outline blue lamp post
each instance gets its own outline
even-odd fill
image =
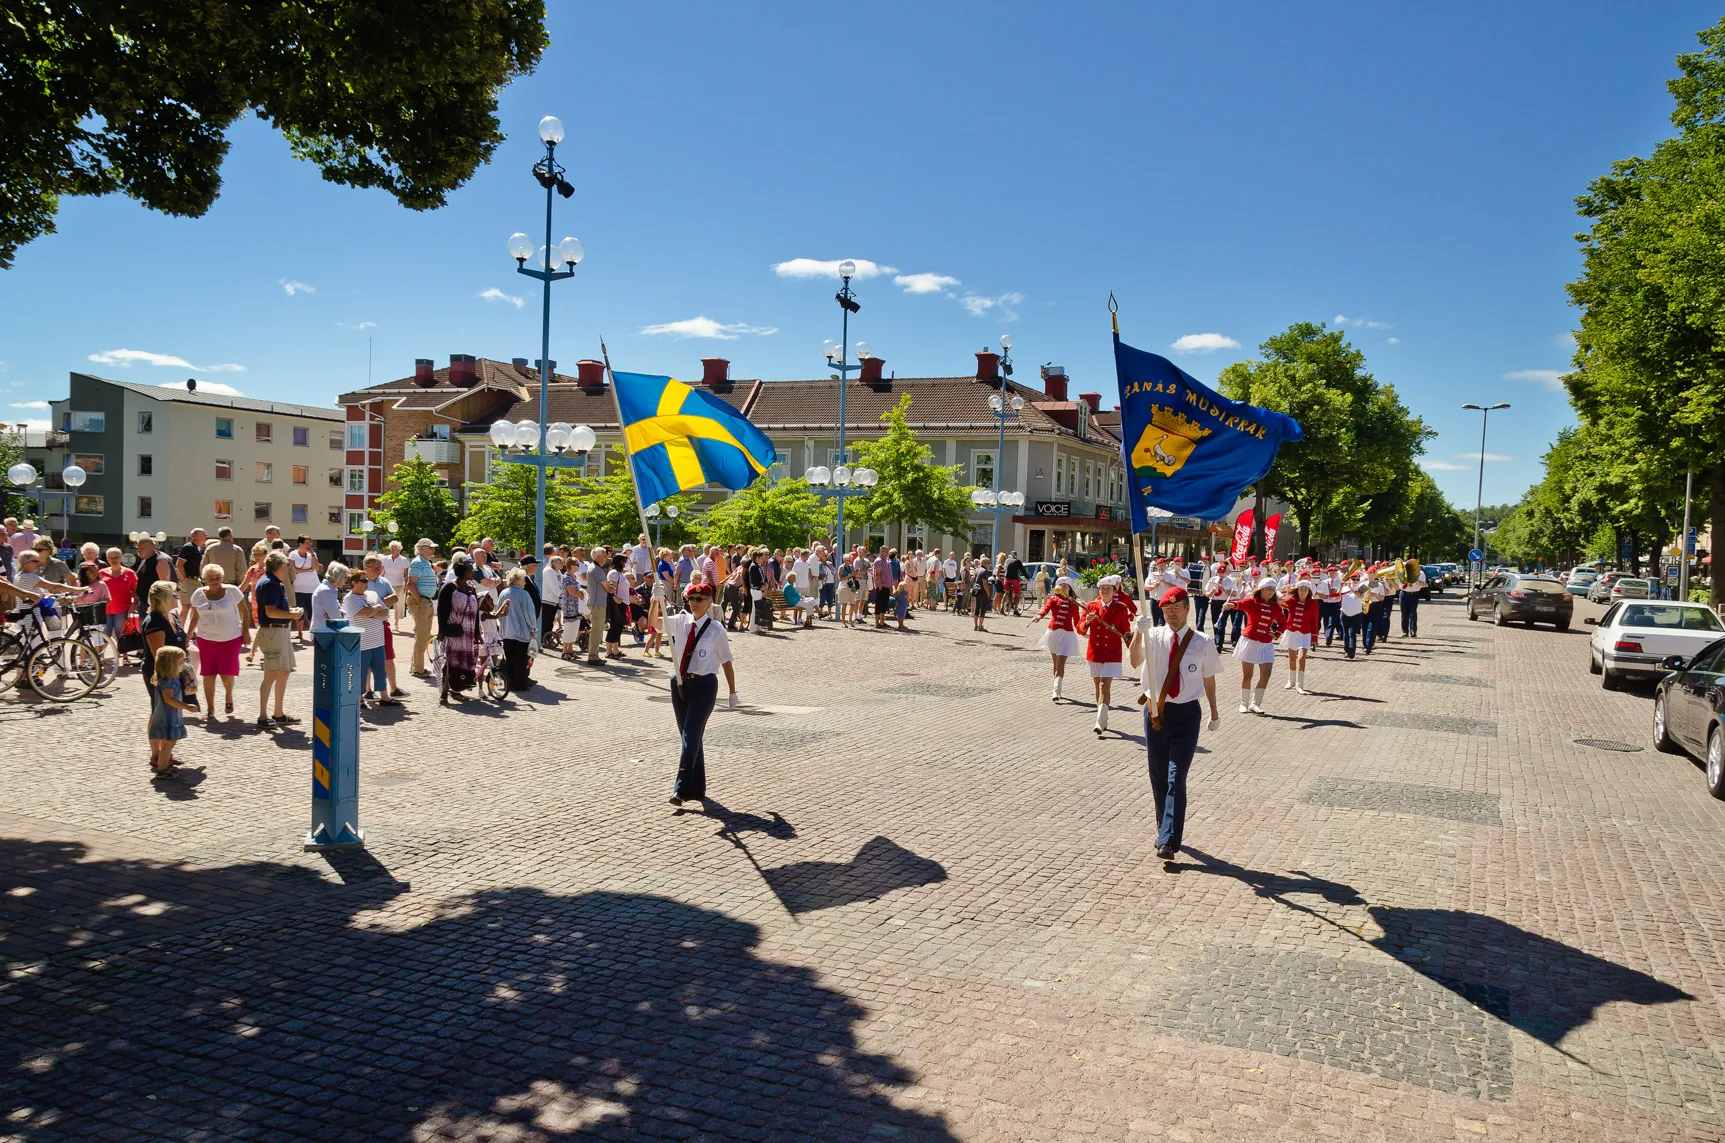
[[[530,464],[537,468],[537,486],[534,555],[544,550],[548,468],[583,465],[586,458],[561,456],[561,448],[550,440],[552,426],[548,424],[548,397],[552,371],[549,356],[551,282],[573,277],[574,267],[584,258],[584,248],[578,239],[567,237],[559,244],[551,244],[554,193],[570,198],[574,188],[564,179],[565,169],[555,161],[555,147],[566,135],[561,119],[547,115],[539,122],[539,134],[546,147],[545,156],[533,166],[534,177],[546,190],[545,243],[538,251],[538,268],[528,268],[526,262],[535,255],[532,240],[524,231],[509,237],[508,252],[518,263],[518,273],[540,280],[543,285],[539,404],[537,425],[523,420],[514,427],[528,426],[528,432],[512,431],[508,441],[500,440],[499,426],[493,425],[492,441],[503,447],[529,445],[522,437],[536,429],[536,450],[517,456],[502,456],[505,462]]]
[[[989,406],[998,423],[997,449],[993,469],[992,490],[978,489],[972,496],[973,503],[983,510],[994,514],[990,555],[998,555],[1000,550],[999,534],[1001,513],[1010,512],[1024,504],[1023,493],[1005,492],[1001,490],[1001,477],[1004,460],[1004,430],[1009,416],[1017,416],[1024,406],[1024,398],[1019,395],[1006,396],[1008,378],[1011,372],[1010,349],[1013,343],[1011,335],[1003,335],[1000,340],[1002,349],[1000,392],[989,396]]]
[[[838,268],[843,283],[834,298],[841,308],[841,339],[837,342],[827,341],[823,348],[829,367],[838,371],[838,411],[836,468],[830,469],[822,465],[813,465],[805,471],[805,477],[821,496],[837,499],[836,537],[841,554],[845,540],[844,502],[849,496],[866,495],[866,487],[872,486],[872,480],[866,485],[858,478],[863,472],[873,476],[872,469],[851,470],[846,449],[846,392],[849,372],[862,369],[861,362],[871,356],[868,342],[857,342],[858,362],[852,365],[848,358],[848,317],[861,311],[849,284],[856,271],[855,262],[847,259],[841,262]],[[826,474],[823,479],[816,480],[818,474]],[[836,487],[827,489],[829,482]]]

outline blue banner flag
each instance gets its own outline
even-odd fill
[[[616,395],[635,480],[643,503],[653,503],[675,493],[713,483],[734,490],[745,487],[779,458],[769,439],[739,412],[717,396],[669,377],[613,371]]]
[[[1128,499],[1133,533],[1150,529],[1145,508],[1155,506],[1179,515],[1221,520],[1232,509],[1241,492],[1268,473],[1280,444],[1302,439],[1302,430],[1291,417],[1226,399],[1160,356],[1122,344],[1116,331],[1114,341],[1121,419],[1122,454],[1128,474]]]

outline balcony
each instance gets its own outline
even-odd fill
[[[417,458],[429,464],[438,465],[460,463],[460,447],[455,441],[432,439],[413,439],[405,445],[405,460],[411,461]]]

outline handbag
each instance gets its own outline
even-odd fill
[[[119,639],[119,653],[124,654],[131,654],[140,652],[146,647],[138,619],[135,615],[128,615],[123,623]]]
[[[1148,712],[1150,724],[1153,729],[1161,729],[1163,724],[1163,711],[1172,679],[1177,677],[1184,655],[1194,636],[1194,632],[1188,632],[1186,636],[1177,644],[1173,659],[1163,681],[1155,705],[1149,708]],[[1140,693],[1139,704],[1148,704],[1148,693]]]

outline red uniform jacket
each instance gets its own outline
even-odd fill
[[[1122,597],[1117,593],[1112,602],[1104,608],[1100,600],[1093,600],[1084,607],[1078,630],[1087,637],[1086,661],[1102,663],[1122,662],[1123,646],[1120,636],[1103,625],[1104,622],[1121,632],[1130,634],[1131,614]]]
[[[1282,623],[1284,630],[1316,636],[1320,629],[1320,600],[1315,596],[1303,602],[1296,598],[1290,598],[1285,605],[1285,618]]]
[[[1036,617],[1040,618],[1045,614],[1049,616],[1048,629],[1075,631],[1080,608],[1077,601],[1053,594],[1047,599]]]
[[[1274,642],[1276,626],[1285,623],[1286,611],[1278,600],[1266,602],[1256,595],[1233,603],[1234,609],[1240,611],[1245,617],[1242,638],[1260,642]]]

